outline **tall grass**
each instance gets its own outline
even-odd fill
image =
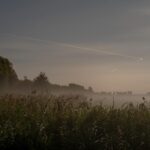
[[[0,149],[4,150],[8,149],[22,150],[26,149],[31,150],[96,150],[146,150],[150,149],[150,113],[149,104],[144,103],[139,105],[135,106],[131,104],[125,105],[121,108],[105,107],[102,105],[93,106],[84,99],[86,98],[78,96],[68,97],[63,96],[59,97],[52,96],[48,97],[40,96],[18,96],[9,95],[0,97]]]

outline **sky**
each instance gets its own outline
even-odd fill
[[[76,83],[86,86],[84,87],[92,86],[95,91],[122,91],[131,90],[138,93],[150,91],[150,1],[146,0],[0,0],[0,55],[9,59],[13,64],[16,71],[21,79],[25,76],[32,79],[39,74],[40,71],[45,72],[48,77],[50,82],[65,85],[72,83]]]

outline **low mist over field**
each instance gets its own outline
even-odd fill
[[[146,0],[34,0],[0,0],[0,104],[0,150],[95,150],[150,150],[150,1]]]
[[[2,57],[0,57],[0,83],[1,81],[0,90],[1,88],[0,94],[3,95],[7,94],[22,95],[44,95],[49,97],[50,95],[61,96],[73,96],[80,95],[86,97],[88,101],[89,100],[92,99],[92,103],[93,105],[97,105],[101,103],[105,105],[109,105],[110,106],[115,104],[116,107],[120,107],[124,104],[132,102],[134,104],[138,104],[142,102],[143,102],[143,100],[149,101],[150,99],[150,95],[149,93],[141,94],[136,94],[131,91],[117,91],[109,92],[103,91],[99,92],[95,92],[91,86],[90,85],[87,89],[82,85],[81,85],[74,83],[70,83],[67,85],[61,85],[53,83],[51,83],[45,73],[42,72],[37,75],[33,80],[27,78],[29,77],[25,76],[24,75],[24,79],[19,79],[17,74],[13,67],[12,63],[7,59]]]

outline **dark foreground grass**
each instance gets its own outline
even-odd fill
[[[149,105],[144,103],[133,107],[133,104],[125,105],[121,108],[105,107],[101,105],[97,106],[92,106],[88,103],[84,101],[84,97],[56,97],[52,96],[48,98],[49,97],[33,96],[5,96],[0,98],[0,149],[3,150],[9,149],[22,150],[26,149],[27,150],[146,150],[150,149],[150,112]]]

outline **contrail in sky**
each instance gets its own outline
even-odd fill
[[[103,49],[104,50],[100,49],[96,49],[92,48],[82,47],[74,45],[68,44],[63,44],[67,47],[71,47],[74,48],[88,51],[90,51],[94,52],[92,51],[96,52],[106,54],[106,55],[117,56],[128,58],[136,60],[143,61],[143,58],[141,57],[131,56],[118,53],[107,51],[106,51]]]
[[[66,47],[74,48],[75,49],[79,49],[83,51],[83,49],[86,53],[87,51],[91,52],[95,52],[104,54],[114,56],[125,57],[123,58],[133,59],[139,61],[143,61],[143,58],[141,57],[126,55],[119,53],[111,52],[104,49],[99,49],[91,48],[83,47],[71,44],[59,42],[50,40],[42,40],[37,38],[33,38],[28,36],[24,36],[13,34],[1,34],[4,35],[11,36],[17,38],[22,38],[22,39],[34,41],[39,42],[50,45],[50,41],[52,43],[54,43],[61,46]]]

